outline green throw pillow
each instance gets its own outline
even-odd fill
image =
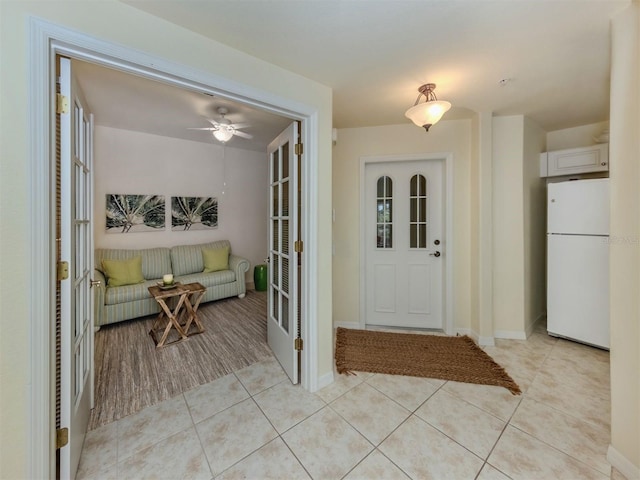
[[[107,283],[109,287],[121,286],[142,283],[145,281],[142,271],[142,256],[137,256],[126,260],[110,260],[104,259],[102,262],[103,269],[108,279]]]
[[[229,265],[228,261],[229,255],[229,247],[222,247],[224,248],[208,249],[202,249],[202,254],[204,266],[203,273],[207,273],[229,269]]]

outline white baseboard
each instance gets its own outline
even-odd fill
[[[480,346],[495,346],[495,337],[491,336],[489,337],[484,336],[480,336],[477,341]]]
[[[316,391],[321,389],[331,384],[334,380],[334,376],[333,371],[331,371],[319,377],[317,383],[317,389]]]
[[[527,338],[532,334],[537,324],[544,318],[546,314],[543,312],[538,315],[534,321],[527,325],[526,326],[526,334]]]
[[[525,331],[519,331],[495,330],[494,333],[494,338],[503,339],[527,340],[527,335]]]
[[[486,336],[481,336],[474,330],[466,328],[456,328],[456,333],[460,335],[466,335],[473,339],[478,345],[483,346],[495,346],[495,341],[493,336],[485,337]]]
[[[629,480],[636,480],[640,479],[640,468],[634,464],[625,457],[616,449],[611,445],[609,445],[607,453],[607,461],[617,470]]]
[[[334,322],[334,328],[340,327],[350,329],[363,329],[363,328],[359,322]]]

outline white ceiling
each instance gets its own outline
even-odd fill
[[[165,1],[121,0],[125,3],[329,86],[333,89],[334,127],[340,128],[409,123],[403,113],[415,102],[418,87],[425,82],[437,83],[437,98],[452,102],[453,107],[443,118],[467,118],[474,112],[492,112],[496,115],[525,114],[549,131],[608,120],[610,53],[609,18],[628,4],[629,0],[237,0],[171,0]],[[245,130],[257,137],[273,138],[285,120],[281,119],[277,128],[266,131],[273,116],[191,92],[170,94],[165,90],[161,101],[140,85],[136,95],[121,94],[122,103],[104,101],[96,111],[104,117],[107,104],[122,118],[123,109],[161,128],[169,107],[190,111],[201,119],[198,125],[185,118],[169,136],[183,136],[186,126],[206,126],[202,117],[211,117],[212,108],[229,104],[231,121],[246,121],[257,127]],[[100,89],[114,89],[121,84],[113,77],[102,82]],[[81,82],[91,104],[95,93],[87,82]],[[235,146],[242,148],[240,139],[234,138]],[[256,146],[269,140],[257,139]]]
[[[73,71],[85,95],[90,111],[94,114],[96,125],[148,133],[163,136],[215,144],[220,144],[209,131],[192,130],[189,128],[201,128],[212,127],[207,118],[219,120],[218,107],[228,107],[229,113],[225,116],[233,123],[248,123],[248,127],[240,130],[254,136],[252,140],[234,137],[227,142],[230,147],[260,151],[265,151],[268,144],[289,124],[291,120],[224,99],[199,92],[188,90],[85,62],[73,61]]]

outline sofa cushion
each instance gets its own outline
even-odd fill
[[[224,270],[229,270],[229,247],[222,247],[224,248],[212,249],[203,248],[202,252],[204,267],[203,273],[209,273]]]
[[[222,240],[204,244],[190,245],[184,245],[176,246],[171,248],[171,263],[173,274],[179,276],[195,273],[202,273],[204,269],[204,263],[202,253],[202,249],[212,249],[228,247],[231,253],[230,244],[228,240]]]
[[[142,283],[131,285],[107,288],[105,294],[105,305],[114,305],[129,302],[152,298],[147,288],[156,284],[157,280],[147,280]]]
[[[198,282],[207,288],[235,282],[236,278],[235,273],[230,270],[222,270],[211,273],[207,273],[201,272],[187,275],[179,277],[179,281],[184,284]]]
[[[132,258],[124,260],[115,260],[103,259],[102,264],[104,272],[107,278],[108,286],[113,287],[137,284],[144,282],[144,279],[142,271],[142,256],[137,256]]]
[[[148,280],[155,279],[160,279],[164,274],[172,272],[171,267],[170,248],[153,248],[149,249],[142,249],[138,250],[130,249],[95,249],[95,267],[103,273],[102,259],[117,260],[124,260],[138,256],[142,256],[142,271],[144,278]]]

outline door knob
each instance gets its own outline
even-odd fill
[[[441,255],[442,254],[438,251],[436,251],[433,253],[428,254],[431,256],[440,257]]]

